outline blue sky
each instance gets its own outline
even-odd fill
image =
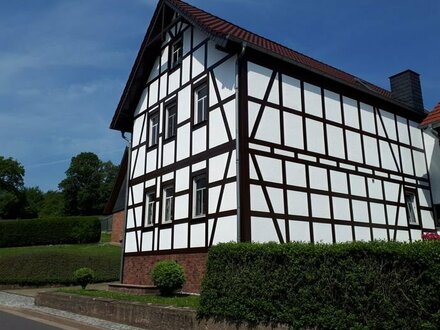
[[[39,186],[42,190],[56,189],[62,179],[72,157],[83,151],[93,151],[102,159],[119,163],[125,145],[119,133],[108,129],[109,125],[156,4],[154,0],[49,0],[15,1],[0,0],[0,155],[17,159],[26,169],[25,186]],[[280,0],[265,1],[249,0],[187,0],[192,4],[259,34],[385,88],[389,88],[388,76],[409,68],[421,74],[425,107],[431,110],[440,99],[440,2],[436,0],[416,1],[406,0],[374,1],[370,0],[350,1],[342,0],[334,1],[316,0],[302,1]]]

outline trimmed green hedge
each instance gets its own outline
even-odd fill
[[[210,249],[207,264],[207,272],[202,284],[201,301],[197,316],[238,323],[261,324],[287,324],[293,329],[315,328],[320,329],[437,329],[440,322],[440,242],[418,242],[409,244],[392,242],[357,242],[332,245],[295,243],[283,244],[270,244],[233,243],[221,244]]]
[[[60,218],[35,219],[29,220],[16,220],[0,221],[0,247],[9,247],[56,244],[67,244],[94,243],[99,241],[101,232],[100,222],[97,217],[64,217]]]

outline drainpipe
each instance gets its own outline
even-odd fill
[[[240,189],[240,153],[239,122],[239,117],[240,119],[239,113],[240,109],[239,94],[239,78],[240,62],[244,55],[246,46],[246,43],[241,43],[242,47],[237,59],[235,67],[235,90],[236,118],[235,122],[236,128],[235,126],[236,136],[236,167],[237,195],[237,242],[240,242],[241,238],[241,220]]]
[[[131,139],[125,136],[126,132],[121,132],[122,136],[122,137],[127,143],[128,153],[127,157],[128,157],[127,171],[126,176],[125,195],[124,212],[124,223],[123,227],[122,246],[120,265],[120,272],[119,276],[120,280],[120,283],[124,283],[123,282],[124,256],[126,244],[126,229],[128,213],[128,211],[127,206],[128,208],[129,189],[130,172],[131,166]]]

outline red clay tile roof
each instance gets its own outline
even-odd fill
[[[391,92],[387,90],[356,77],[352,75],[293,50],[242,28],[225,20],[188,4],[179,0],[167,0],[165,1],[179,11],[202,29],[215,36],[226,39],[237,39],[261,48],[271,53],[287,58],[312,69],[347,82],[360,88],[369,90],[379,94],[384,97],[392,99]]]
[[[434,108],[427,116],[422,122],[419,126],[421,127],[425,127],[431,124],[438,123],[436,124],[440,123],[440,101]]]

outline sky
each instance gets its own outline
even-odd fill
[[[108,128],[156,5],[157,0],[43,0],[21,1],[0,0],[0,156],[14,158],[25,167],[25,186],[37,186],[44,191],[57,189],[73,156],[86,151],[94,152],[104,161],[120,162],[126,144],[119,133]],[[440,0],[391,0],[387,1],[361,0],[357,1],[339,0],[332,1],[320,0],[297,1],[287,0],[187,0],[191,4],[212,13],[251,31],[389,90],[388,77],[409,68],[420,73],[425,107],[430,110],[440,101]]]

